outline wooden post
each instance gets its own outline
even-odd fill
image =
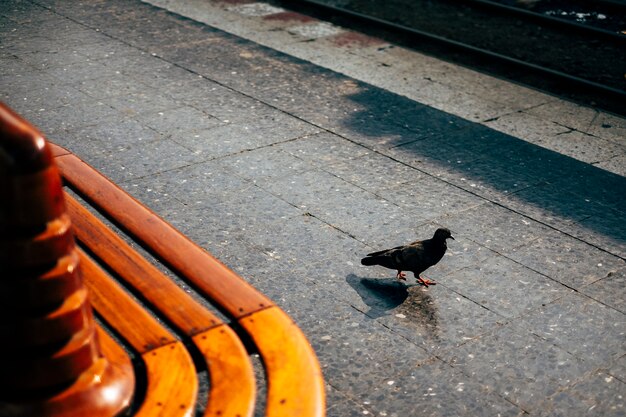
[[[48,145],[40,133],[0,102],[0,416],[114,416],[127,408],[133,393],[134,377],[132,370],[116,365],[102,354],[87,290],[83,283],[69,215],[66,213],[61,180]]]

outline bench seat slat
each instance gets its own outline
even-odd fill
[[[176,338],[139,305],[90,258],[80,251],[80,259],[85,283],[89,289],[92,302],[96,310],[121,333],[131,346],[141,354],[160,346],[175,342]]]
[[[193,361],[181,341],[176,342],[154,349],[142,355],[147,371],[148,386],[145,400],[134,417],[150,417],[154,416],[171,417],[191,417],[195,410],[195,402],[197,397],[198,383]]]
[[[251,417],[254,413],[254,409],[256,394],[256,388],[253,369],[246,350],[235,333],[226,323],[193,336],[193,341],[210,364],[209,375],[211,388],[205,413],[205,417],[230,416]]]
[[[112,231],[101,221],[67,193],[65,198],[68,211],[75,227],[75,234],[79,241],[86,245],[102,262],[116,272],[120,278],[140,292],[145,299],[171,320],[173,324],[186,334],[190,336],[221,324],[221,320],[215,315],[205,308],[132,248],[132,247]]]
[[[298,327],[287,314],[277,307],[273,307],[242,318],[239,322],[244,329],[251,335],[259,351],[268,375],[267,416],[278,417],[314,416],[319,417],[323,416],[325,412],[325,397],[323,380],[320,367],[312,348]]]
[[[253,313],[273,305],[273,303],[227,267],[164,221],[98,172],[75,156],[70,154],[57,156],[56,161],[66,182],[77,192],[132,236],[136,240],[146,246],[162,261],[177,273],[192,282],[202,294],[206,296],[231,316],[237,318]]]
[[[266,416],[289,417],[305,416],[320,417],[325,415],[325,397],[323,379],[318,361],[305,336],[293,321],[267,298],[228,268],[84,162],[72,154],[57,152],[56,160],[66,184],[102,213],[179,275],[194,284],[201,295],[206,297],[225,313],[234,318],[255,344],[265,366],[268,389]],[[241,373],[237,368],[238,364],[225,362],[230,368],[220,369],[219,352],[216,346],[203,337],[221,327],[214,327],[204,332],[195,334],[192,339],[206,357],[213,355],[213,363],[209,360],[211,372],[224,372],[229,375]],[[221,398],[212,392],[205,416],[212,415],[213,410],[223,412],[223,403],[238,408],[236,400],[225,401],[221,404],[210,402]],[[211,382],[213,389],[220,390],[221,381]],[[253,409],[245,408],[241,416],[249,416]],[[238,340],[237,349],[242,348]],[[227,361],[233,359],[227,355]]]
[[[66,203],[79,241],[87,245],[91,251],[122,278],[140,292],[182,331],[189,336],[202,354],[209,370],[211,380],[208,405],[204,415],[208,416],[226,415],[246,417],[253,414],[255,401],[256,389],[253,369],[247,351],[234,331],[202,306],[134,250],[70,195],[66,195]],[[114,282],[99,282],[98,279],[106,279],[100,274],[95,274],[89,279],[94,281],[92,290],[97,297],[101,297],[101,292],[112,286]],[[131,328],[124,331],[131,331],[136,327],[136,323],[131,323]],[[108,296],[118,298],[120,294],[108,294]],[[198,333],[198,328],[204,330]]]
[[[114,329],[118,331],[141,355],[146,366],[147,378],[147,390],[145,399],[136,416],[191,416],[194,410],[198,389],[198,382],[193,361],[183,344],[164,328],[138,304],[92,260],[81,251],[80,255],[85,281],[92,295],[94,307]]]

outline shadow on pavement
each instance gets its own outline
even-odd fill
[[[415,102],[406,98],[359,82],[358,92],[345,96],[346,101],[350,101],[353,111],[345,112],[348,116],[339,121],[341,133],[357,141],[371,146],[383,153],[474,193],[505,203],[505,205],[553,226],[577,222],[584,229],[609,238],[619,255],[626,255],[626,178],[573,158]],[[581,136],[579,145],[581,154],[595,152]],[[620,146],[615,142],[616,153]]]
[[[395,315],[426,328],[431,335],[436,337],[438,330],[438,316],[436,304],[427,290],[423,290],[421,285],[407,285],[393,279],[386,279],[359,277],[351,273],[346,277],[346,281],[359,295],[365,304],[371,308],[365,314],[374,319],[391,314],[391,309]]]

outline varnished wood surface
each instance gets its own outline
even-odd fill
[[[59,259],[56,265],[48,271],[42,274],[33,274],[14,272],[6,275],[10,275],[4,279],[0,280],[0,312],[7,313],[27,309],[34,309],[40,311],[50,309],[79,289],[83,285],[76,271],[79,261],[77,252],[73,251]]]
[[[118,414],[128,406],[134,390],[134,374],[118,351],[113,362],[107,359],[100,347],[87,291],[82,282],[77,264],[70,218],[65,212],[61,179],[50,148],[43,136],[32,126],[0,102],[0,280],[4,289],[17,299],[2,306],[0,317],[0,386],[3,400],[0,404],[0,416],[20,417],[25,416],[51,417],[80,416],[109,417]],[[108,353],[116,350],[107,348]]]
[[[193,336],[194,343],[209,363],[210,390],[207,407],[204,416],[209,417],[232,416],[249,417],[253,416],[256,393],[256,388],[253,369],[247,352],[236,334],[229,326],[224,324]]]
[[[302,332],[285,313],[233,272],[104,177],[72,154],[56,151],[58,163],[66,183],[139,242],[146,246],[177,273],[189,279],[201,293],[238,321],[257,347],[266,368],[268,387],[268,394],[266,415],[274,417],[323,416],[325,412],[325,399],[322,374],[314,352]],[[224,324],[212,322],[212,317],[201,314],[185,323],[184,318],[197,307],[176,307],[178,303],[188,303],[191,298],[172,287],[173,283],[162,282],[163,274],[148,263],[76,201],[69,200],[68,205],[72,218],[76,219],[78,239],[134,287],[151,303],[165,314],[179,329],[188,334],[207,360],[211,377],[211,388],[205,416],[231,415],[252,416],[255,391],[252,368],[247,354],[236,334]],[[171,290],[174,295],[171,301],[160,300]],[[152,350],[143,352],[144,360],[149,355]],[[158,350],[166,349],[169,344],[163,344]],[[131,266],[126,263],[133,263],[139,266]]]
[[[321,370],[313,350],[301,331],[293,321],[279,308],[273,307],[242,318],[239,322],[242,326],[252,337],[260,353],[268,375],[267,416],[278,417],[323,416],[325,412],[325,397],[323,381]]]
[[[60,175],[56,166],[52,165],[38,171],[22,173],[12,176],[4,176],[0,178],[0,189],[4,198],[12,203],[5,206],[0,216],[0,229],[4,228],[11,230],[26,226],[27,227],[38,226],[59,218],[65,211],[63,201]]]
[[[144,296],[165,316],[169,318],[178,328],[189,336],[195,336],[191,339],[203,355],[211,376],[211,391],[209,395],[209,405],[204,415],[236,415],[247,416],[254,412],[255,386],[254,376],[248,354],[237,335],[216,316],[201,305],[140,255],[72,197],[67,195],[68,210],[74,222],[78,239],[86,244],[97,256]],[[120,295],[117,291],[122,289],[101,273],[92,271],[93,263],[84,261],[86,265],[87,281],[90,286],[98,312],[102,308],[108,311],[117,310],[124,314],[136,314],[120,304],[125,295]],[[122,333],[133,332],[137,329],[137,323],[130,321]],[[113,307],[112,300],[117,304]]]
[[[131,235],[151,249],[161,260],[182,276],[184,276],[196,286],[200,292],[231,316],[238,318],[274,305],[271,301],[256,290],[235,273],[130,196],[110,181],[74,155],[63,155],[56,158],[63,176],[67,183],[98,208],[112,218]]]
[[[121,333],[131,346],[142,354],[158,347],[175,342],[176,338],[168,331],[151,315],[147,312],[116,282],[109,276],[91,259],[81,252],[81,262],[86,285],[89,289],[93,306],[113,327]]]
[[[64,214],[57,218],[44,224],[45,226],[41,232],[33,236],[22,236],[0,241],[0,263],[13,270],[26,269],[49,264],[54,264],[58,259],[67,255],[73,248],[74,242],[70,218],[68,215]]]
[[[101,350],[107,359],[100,358],[85,372],[67,388],[59,393],[48,398],[44,401],[27,401],[10,404],[0,402],[0,416],[7,417],[31,417],[38,416],[85,417],[115,416],[129,405],[134,392],[135,378],[131,360],[124,350],[103,330],[97,326],[96,330]]]
[[[198,381],[194,364],[184,345],[162,326],[136,302],[122,288],[83,253],[81,253],[81,262],[84,266],[85,281],[91,292],[94,306],[107,322],[121,334],[141,355],[146,367],[147,381],[147,389],[146,396],[136,416],[162,416],[167,417],[190,416],[194,410],[198,389]]]
[[[82,242],[100,259],[113,270],[126,282],[137,290],[148,301],[172,321],[181,331],[190,336],[221,324],[221,320],[198,302],[143,257],[95,216],[81,205],[72,196],[66,195],[68,211],[76,228],[75,233],[78,239]]]
[[[182,343],[178,341],[152,350],[143,354],[142,357],[146,365],[148,381],[148,387],[145,400],[135,417],[188,417],[193,415],[198,389],[198,380],[192,359]]]

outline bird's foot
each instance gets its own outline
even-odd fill
[[[436,285],[437,283],[433,281],[426,279],[424,279],[420,277],[418,277],[417,280],[417,282],[427,287],[430,285]]]
[[[396,276],[397,279],[402,281],[406,281],[406,274],[405,274],[400,271],[399,270]]]

